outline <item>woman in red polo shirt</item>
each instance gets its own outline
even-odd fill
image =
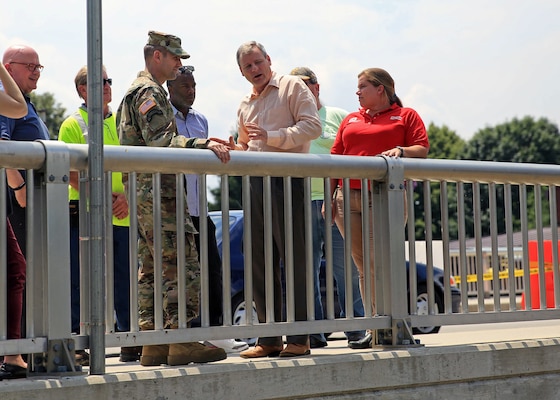
[[[413,109],[403,107],[402,103],[395,93],[394,81],[387,71],[379,68],[367,68],[359,74],[357,95],[361,106],[359,111],[349,114],[342,122],[331,150],[331,154],[361,156],[372,156],[383,155],[393,157],[411,157],[424,158],[428,155],[429,145],[425,126],[419,115]],[[359,272],[362,298],[365,305],[364,292],[364,275],[362,233],[361,180],[350,180],[350,208],[351,220],[352,256]],[[331,184],[334,203],[333,210],[335,222],[344,237],[344,202],[343,191],[337,189],[342,186],[342,181],[333,180]],[[371,333],[359,342],[349,342],[350,348],[371,348],[372,338]],[[370,250],[372,290],[372,312],[375,313],[373,250]],[[370,249],[373,249],[373,239],[370,235]]]

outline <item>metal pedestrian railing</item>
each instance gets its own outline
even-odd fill
[[[237,325],[232,324],[230,289],[231,279],[228,229],[223,230],[224,321],[222,326],[210,326],[208,306],[210,294],[206,283],[201,286],[201,326],[188,329],[184,314],[179,321],[180,329],[171,330],[156,326],[154,331],[139,331],[136,306],[137,292],[135,280],[131,280],[131,328],[129,332],[116,332],[114,327],[111,261],[105,261],[103,275],[97,276],[88,270],[88,259],[109,260],[111,242],[105,239],[105,253],[88,248],[88,227],[82,226],[82,254],[81,321],[80,335],[70,334],[70,297],[68,179],[70,170],[80,171],[87,183],[87,146],[48,142],[4,142],[0,148],[0,168],[26,169],[28,189],[27,225],[28,239],[25,339],[7,340],[7,320],[0,317],[0,354],[30,354],[31,373],[40,374],[64,374],[81,373],[73,358],[75,349],[89,348],[92,353],[104,354],[106,348],[229,338],[303,334],[366,329],[386,330],[393,346],[415,346],[413,330],[419,327],[559,318],[560,288],[557,245],[547,248],[542,232],[548,225],[551,229],[551,243],[558,243],[555,186],[560,186],[560,166],[448,160],[405,159],[278,153],[233,152],[230,163],[222,165],[209,150],[107,146],[104,151],[105,189],[110,188],[111,170],[128,174],[130,215],[136,215],[136,174],[149,173],[157,183],[162,174],[175,174],[179,194],[183,191],[183,173],[200,173],[201,210],[206,208],[207,177],[220,177],[223,224],[228,227],[229,176],[242,177],[243,207],[245,216],[249,215],[249,177],[264,176],[264,189],[269,192],[269,177],[305,178],[305,199],[309,200],[310,177],[324,177],[327,194],[331,177],[344,178],[346,191],[350,179],[362,180],[362,204],[372,203],[373,213],[363,213],[363,226],[373,226],[374,247],[376,310],[365,304],[365,317],[352,316],[351,295],[346,300],[348,313],[343,319],[335,316],[333,285],[328,283],[326,320],[313,319],[313,287],[307,284],[308,321],[295,321],[292,285],[286,284],[286,322],[253,323],[252,307],[247,307],[246,320]],[[415,243],[416,239],[425,241],[427,285],[419,288]],[[5,238],[6,185],[3,170],[0,179],[0,237]],[[137,269],[136,220],[131,218],[131,273]],[[250,260],[245,259],[245,302],[250,305],[252,296]],[[7,292],[5,243],[2,239],[0,283],[3,293]],[[106,333],[102,344],[90,336],[92,323],[103,325]],[[442,241],[442,265],[434,265],[434,234]],[[312,266],[306,261],[286,264],[288,277],[292,268],[306,268],[308,280],[312,275]],[[90,307],[91,299],[101,296],[105,304],[101,315]],[[333,282],[332,267],[329,263],[330,243],[326,241],[327,281]],[[202,255],[208,246],[205,233],[206,226],[201,217],[201,237]],[[201,261],[202,282],[207,281],[209,271],[204,255]],[[245,228],[244,239],[246,253],[251,247],[251,231]],[[368,283],[370,271],[366,269],[365,297],[369,299],[372,289]],[[515,299],[522,292],[526,309],[518,310]],[[452,283],[458,281],[460,306],[454,310],[456,290]],[[405,235],[408,239],[409,269],[405,268]],[[0,298],[0,315],[6,316],[6,297]],[[528,233],[533,223],[537,237],[532,246]],[[434,280],[442,268],[441,294]],[[478,312],[470,311],[467,304],[474,299],[478,304]],[[489,312],[483,305],[490,296],[495,307]],[[514,245],[513,235],[518,231],[522,237],[520,245]],[[420,230],[414,223],[417,217],[423,217],[424,227]],[[511,300],[506,310],[500,305],[503,296]],[[404,230],[404,206],[406,197],[408,224]],[[183,196],[178,196],[177,210],[184,210]],[[505,234],[505,246],[498,246],[498,235]],[[94,374],[105,373],[102,367],[89,369]],[[490,246],[482,246],[484,236],[490,237]],[[472,238],[474,246],[468,249],[465,243]],[[332,223],[328,207],[326,224]],[[161,288],[155,287],[156,296],[161,297]],[[352,268],[348,255],[346,268]],[[369,253],[367,239],[364,253]],[[184,292],[178,300],[184,303]],[[105,192],[106,206],[110,203]]]

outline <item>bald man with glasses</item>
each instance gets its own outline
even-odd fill
[[[28,111],[25,117],[17,119],[6,117],[0,114],[0,139],[5,140],[28,141],[46,140],[50,138],[47,127],[38,115],[34,105],[30,101],[30,93],[37,88],[37,83],[44,68],[40,63],[38,54],[33,48],[23,45],[15,45],[9,47],[4,53],[2,62],[9,73],[23,94],[27,105]],[[9,218],[23,254],[26,255],[26,193],[25,172],[9,168],[6,172],[8,184],[12,189],[13,211]]]

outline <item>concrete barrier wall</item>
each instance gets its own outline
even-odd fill
[[[59,378],[32,378],[22,381],[0,382],[0,398],[5,399],[25,399],[58,400],[63,398],[132,399],[295,399],[408,399],[451,399],[455,400],[478,399],[557,399],[560,392],[560,338],[487,344],[440,347],[399,348],[309,357],[289,360],[269,359],[240,363],[189,366],[181,368],[165,368],[122,373],[111,373],[101,376],[78,376]]]

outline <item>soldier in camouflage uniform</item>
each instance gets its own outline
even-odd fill
[[[175,79],[182,59],[190,57],[182,48],[180,38],[159,32],[150,31],[148,42],[144,48],[146,69],[139,73],[120,104],[117,114],[117,127],[121,145],[211,149],[223,163],[229,161],[229,149],[225,142],[214,139],[188,139],[178,134],[172,108],[162,85],[166,80]],[[138,249],[140,266],[138,284],[139,325],[141,330],[154,330],[154,260],[155,254],[153,216],[153,191],[151,174],[137,174],[137,210],[139,237]],[[164,174],[161,178],[160,194],[161,198],[162,286],[164,319],[163,324],[165,329],[178,329],[178,323],[177,236],[175,175]],[[207,347],[197,342],[175,344],[143,346],[141,364],[145,366],[164,364],[179,365],[195,362],[208,362],[226,359],[224,349]],[[186,294],[187,322],[198,316],[199,305],[200,271],[194,237],[197,232],[192,223],[186,204],[186,195],[182,193],[185,198],[185,217],[183,222],[185,229],[185,259],[183,263],[186,273]]]

